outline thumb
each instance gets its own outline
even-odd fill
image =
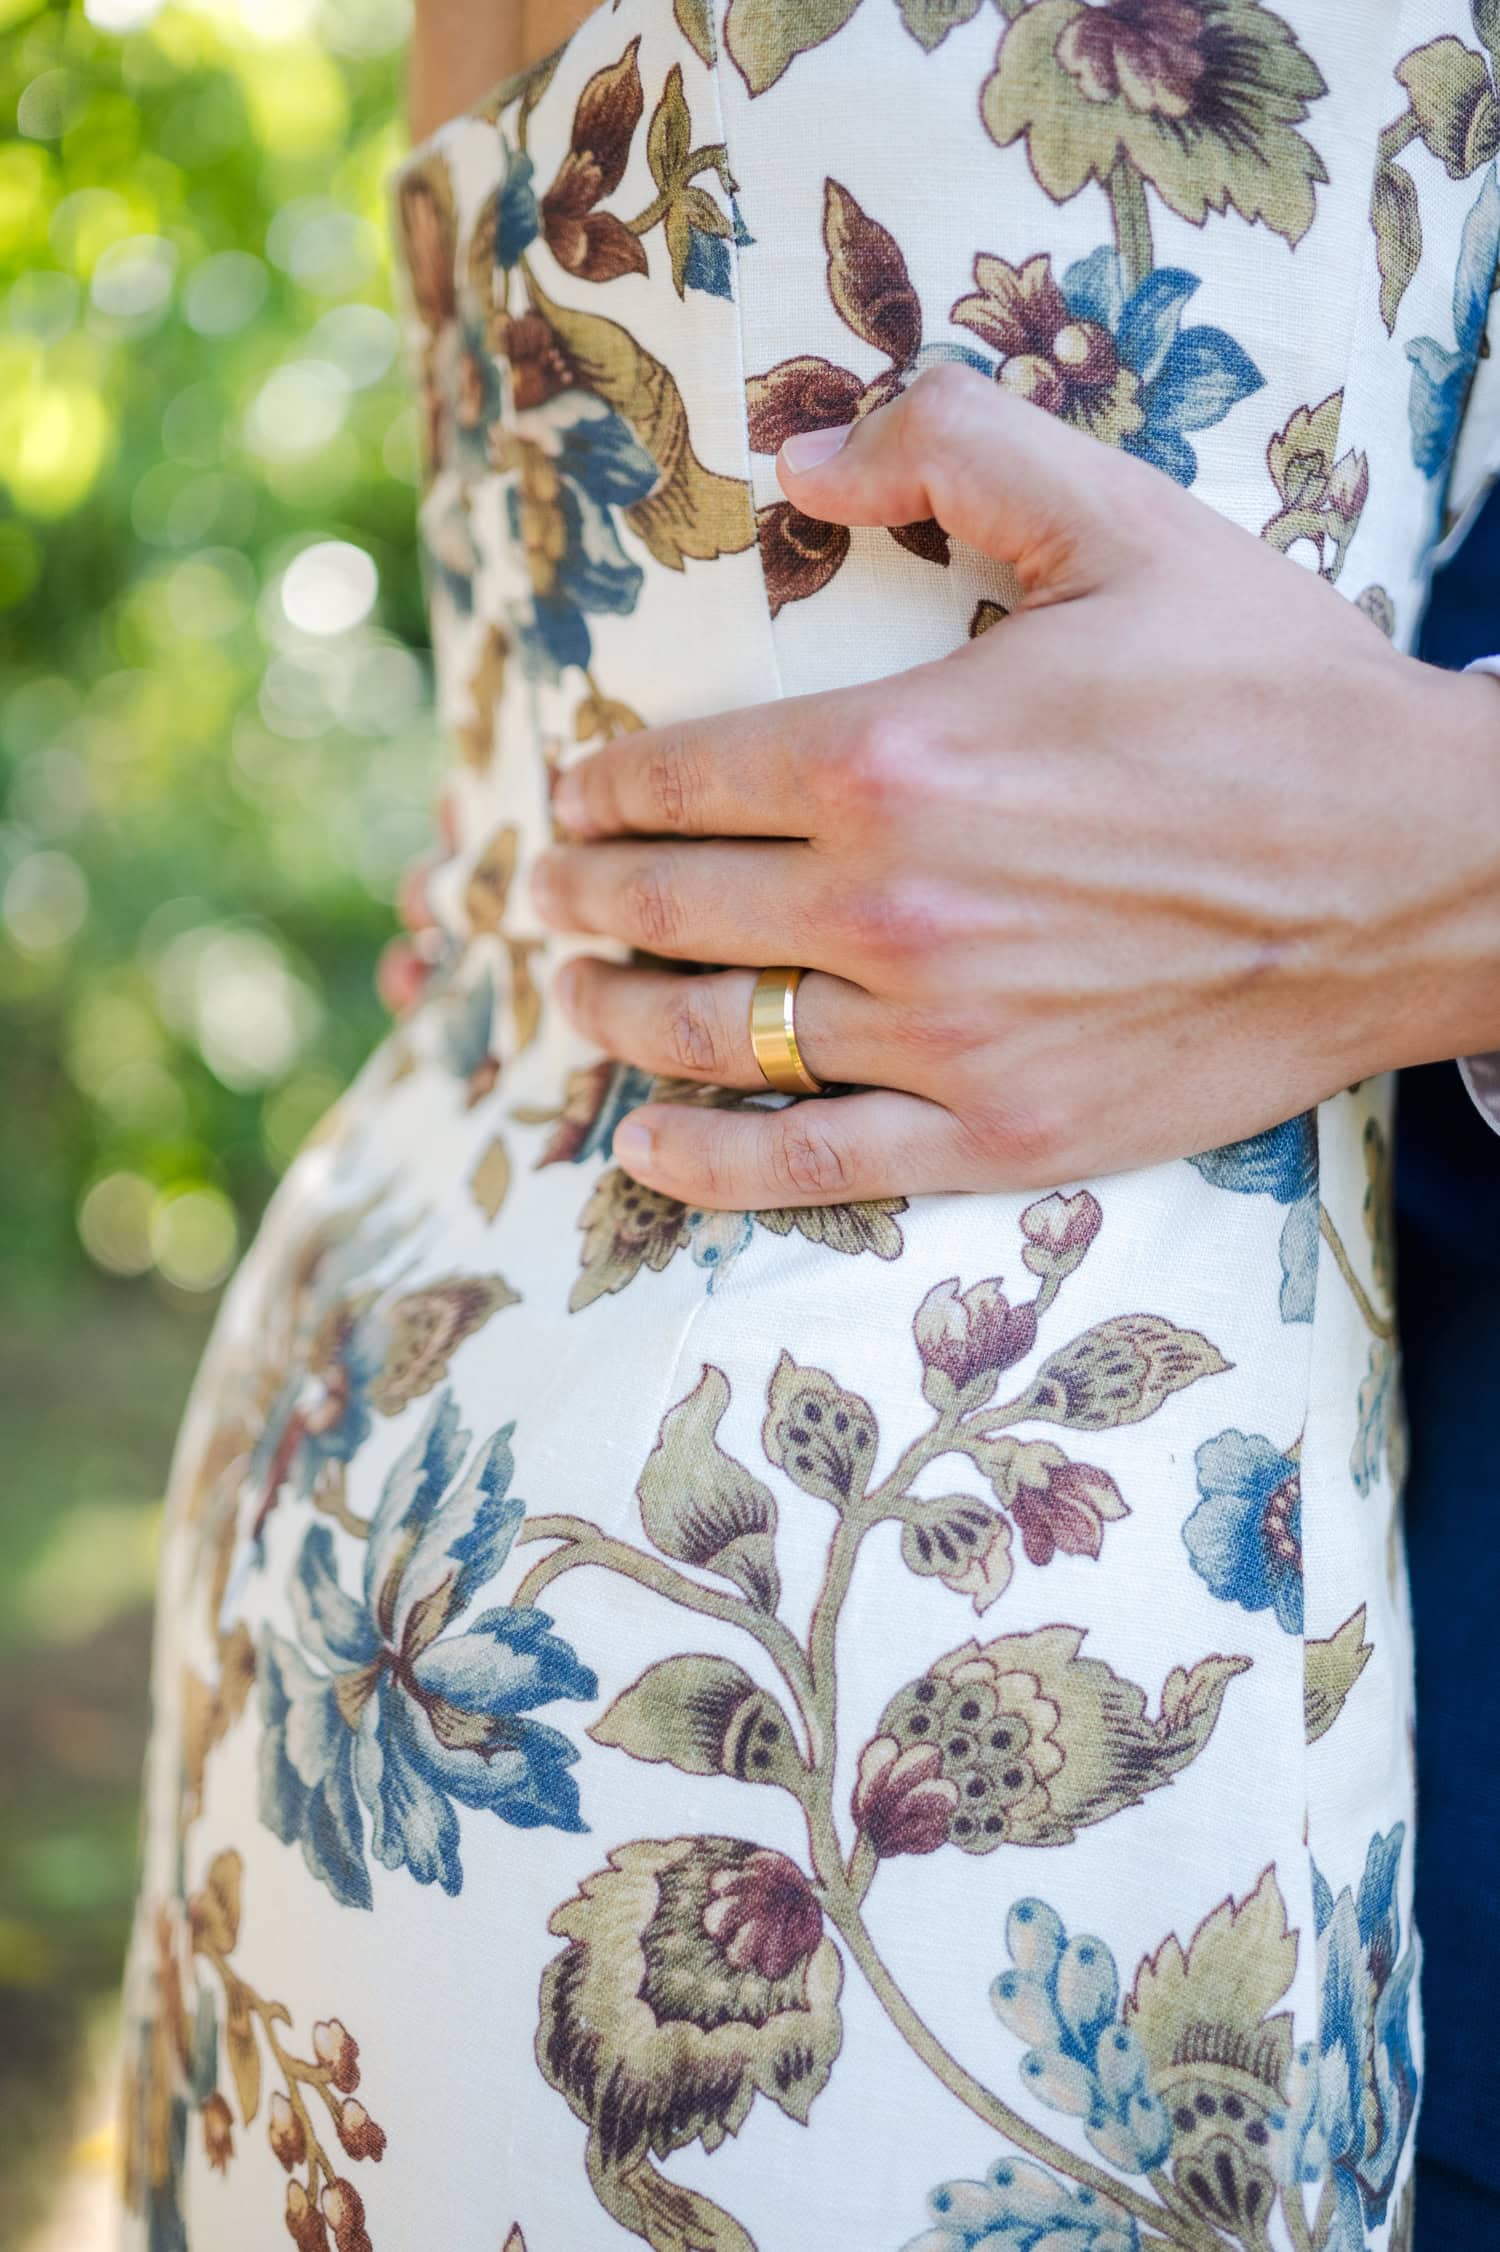
[[[970,369],[947,364],[926,370],[898,397],[839,432],[826,429],[789,436],[780,449],[777,474],[788,498],[809,517],[847,525],[901,525],[932,517],[952,535],[1016,571],[1024,596],[1032,602],[1060,601],[1097,591],[1140,557],[1142,537],[1174,493],[1169,479],[1091,438]]]

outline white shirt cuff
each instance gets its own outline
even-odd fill
[[[1487,1054],[1460,1060],[1458,1067],[1465,1084],[1484,1118],[1500,1134],[1500,1049]],[[1490,674],[1500,678],[1500,653],[1475,660],[1465,670]]]

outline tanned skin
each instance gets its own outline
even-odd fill
[[[447,120],[461,114],[505,78],[547,54],[567,38],[592,11],[596,0],[481,0],[416,0],[408,82],[408,105],[413,138],[420,141]]]

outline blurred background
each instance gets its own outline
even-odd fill
[[[437,765],[412,529],[417,447],[388,289],[385,182],[401,151],[400,73],[407,0],[0,0],[0,1461],[0,2252],[101,2252],[113,2006],[132,1888],[155,1532],[172,1435],[221,1282],[294,1148],[381,1032],[371,975],[402,865],[426,844]],[[1428,646],[1445,663],[1499,643],[1500,514],[1494,509],[1440,584]]]
[[[388,291],[385,184],[399,153],[404,0],[0,0],[0,1436],[0,2248],[94,2252],[113,2000],[131,1892],[155,1524],[172,1437],[219,1286],[293,1149],[380,1033],[372,974],[400,867],[425,843],[437,770],[412,527],[417,445]]]

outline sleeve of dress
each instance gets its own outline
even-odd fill
[[[1492,287],[1485,329],[1453,457],[1445,513],[1446,535],[1432,560],[1436,565],[1449,559],[1471,529],[1500,476],[1500,292]],[[1483,1117],[1500,1133],[1500,1051],[1459,1061],[1460,1072]],[[1478,659],[1468,669],[1500,674],[1500,655]],[[1500,640],[1500,606],[1497,602],[1496,629]]]
[[[1500,1134],[1500,1050],[1460,1060],[1459,1070],[1472,1097],[1489,1124]],[[1466,670],[1490,673],[1500,679],[1500,655],[1477,659]]]
[[[1446,561],[1458,547],[1477,518],[1491,489],[1500,478],[1500,292],[1492,287],[1486,321],[1454,451],[1444,507],[1444,538],[1434,557],[1435,564]]]

